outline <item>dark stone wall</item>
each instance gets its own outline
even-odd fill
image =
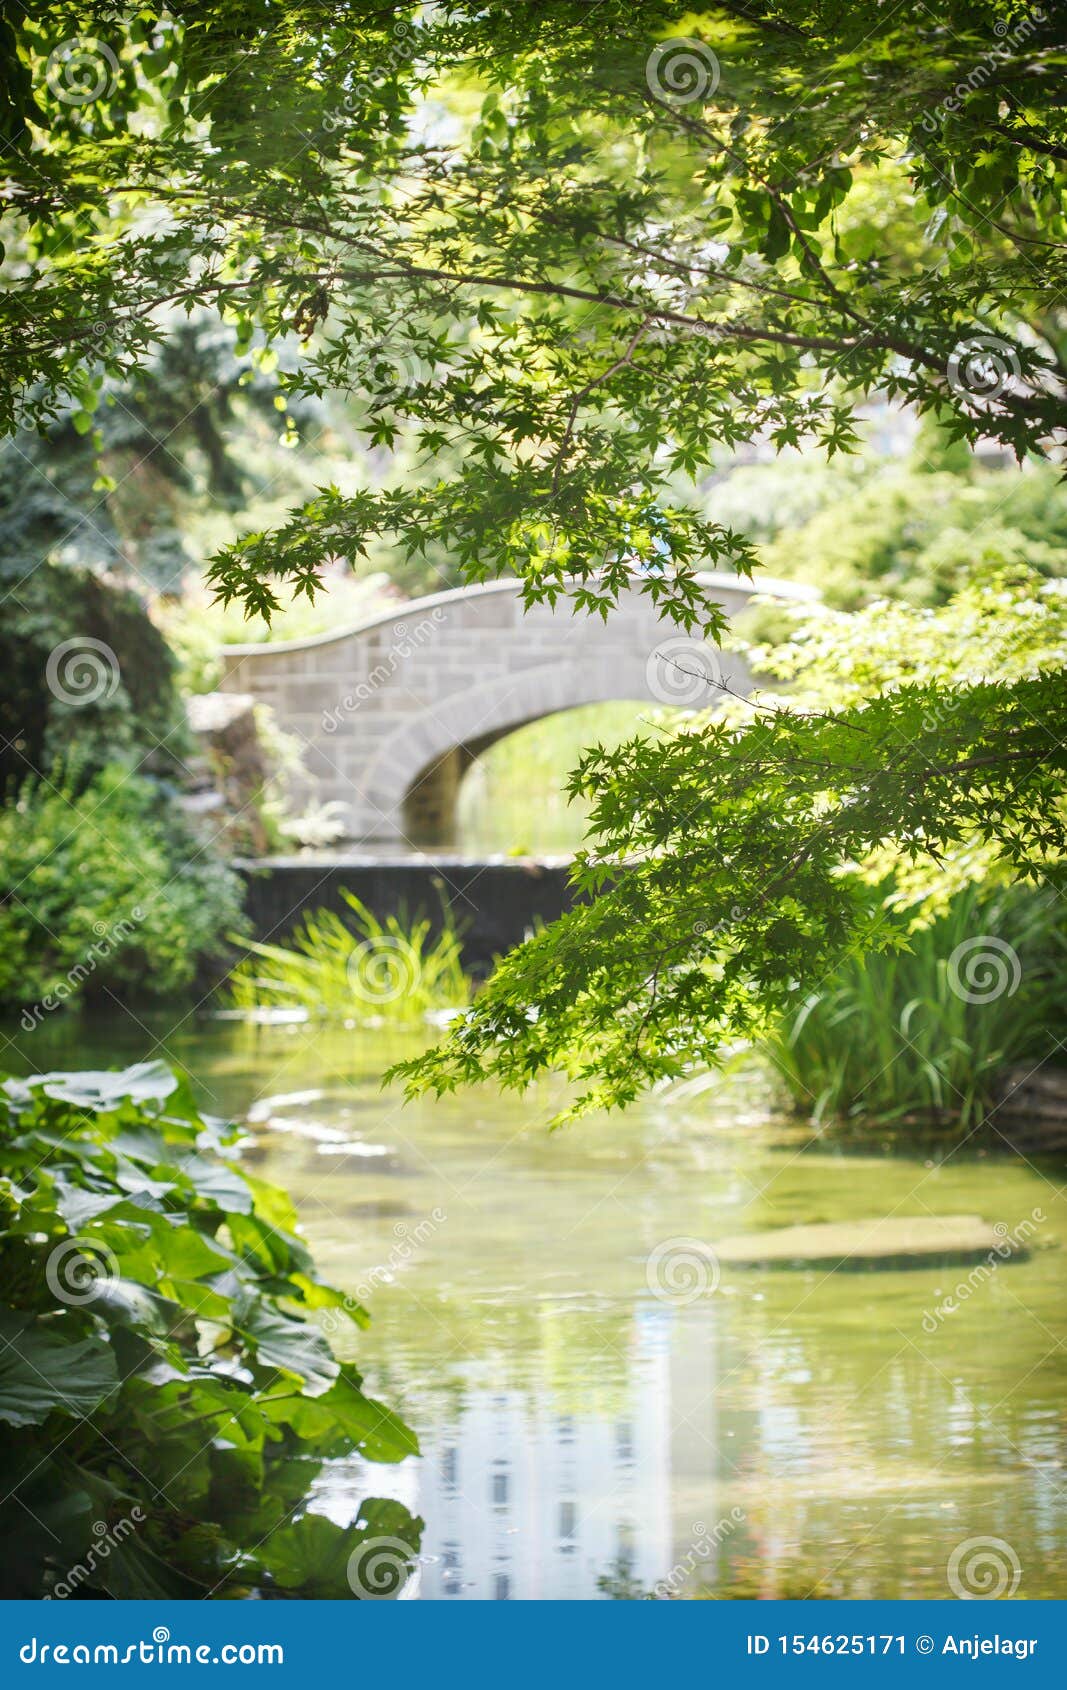
[[[342,888],[354,894],[381,920],[390,915],[426,916],[439,926],[443,910],[449,910],[461,935],[465,966],[479,976],[487,973],[495,956],[517,944],[535,923],[552,921],[573,903],[566,862],[559,859],[543,862],[530,858],[481,861],[444,855],[381,859],[362,856],[326,861],[298,857],[237,863],[247,883],[246,907],[257,939],[283,942],[305,911],[326,907],[343,917],[351,914],[340,895]]]

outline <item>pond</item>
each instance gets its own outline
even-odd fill
[[[1020,1598],[1067,1595],[1064,1296],[1067,1205],[1056,1170],[962,1148],[946,1158],[808,1148],[755,1071],[682,1100],[651,1099],[629,1113],[548,1135],[548,1093],[503,1099],[487,1089],[406,1106],[379,1087],[380,1072],[408,1048],[395,1034],[202,1020],[54,1022],[27,1035],[11,1027],[0,1065],[11,1070],[112,1066],[157,1055],[190,1070],[205,1108],[249,1122],[248,1163],[290,1189],[323,1274],[370,1304],[374,1324],[352,1344],[370,1387],[417,1427],[423,1456],[394,1468],[337,1462],[320,1482],[311,1506],[346,1524],[364,1494],[395,1495],[426,1519],[421,1566],[405,1595],[459,1599],[634,1597],[660,1587],[685,1596],[947,1597],[949,1557],[971,1538],[999,1539],[993,1557]],[[971,1214],[1025,1236],[1029,1255],[978,1269],[949,1264],[872,1271],[722,1267],[717,1286],[709,1263],[687,1244],[779,1226],[880,1217]]]

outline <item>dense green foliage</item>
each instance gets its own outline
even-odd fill
[[[899,913],[893,919],[907,948],[849,959],[785,1018],[764,1042],[798,1109],[820,1122],[835,1117],[951,1123],[966,1131],[982,1122],[995,1104],[999,1078],[1016,1063],[1039,1063],[1067,1040],[1067,927],[1062,916],[1062,890],[1051,886],[1040,892],[1018,887],[984,894],[972,888],[956,894],[945,912],[916,931]]]
[[[187,1087],[159,1064],[144,1064],[121,1073],[46,1075],[0,1085],[0,1121],[5,1171],[0,1180],[0,1242],[4,1287],[0,1392],[8,1499],[0,1515],[4,1594],[154,1598],[224,1595],[349,1596],[348,1562],[369,1537],[417,1548],[419,1525],[397,1502],[367,1498],[347,1528],[306,1510],[307,1493],[324,1461],[355,1450],[371,1461],[396,1461],[417,1450],[413,1436],[393,1414],[363,1394],[356,1367],[336,1360],[324,1335],[303,1313],[324,1308],[363,1325],[365,1312],[318,1281],[285,1196],[246,1173],[234,1157],[235,1131],[199,1115]]]
[[[1051,673],[1062,660],[1067,640],[1067,579],[1044,580],[1037,571],[1019,563],[1005,568],[996,563],[988,569],[975,569],[972,579],[941,608],[914,607],[885,598],[856,613],[844,613],[822,605],[796,610],[791,638],[770,648],[754,648],[749,655],[762,672],[790,686],[790,705],[815,710],[855,704],[913,679],[968,684],[988,677],[1013,681]],[[954,701],[949,692],[943,706],[950,712]]]
[[[351,6],[277,11],[221,1],[188,17],[145,10],[122,32],[108,6],[58,4],[43,24],[22,19],[11,83],[12,264],[27,280],[9,296],[4,354],[13,379],[10,414],[47,419],[65,393],[91,418],[104,381],[122,378],[168,330],[160,306],[219,307],[249,343],[255,326],[284,344],[283,387],[295,397],[351,386],[364,396],[367,440],[391,448],[410,433],[429,457],[463,443],[450,481],[320,493],[277,532],[241,541],[216,568],[219,586],[257,607],[273,602],[267,573],[309,591],[326,555],[356,557],[383,531],[409,556],[440,542],[473,578],[515,568],[538,594],[579,576],[583,603],[610,604],[633,559],[669,547],[676,574],[647,588],[685,619],[701,613],[691,569],[710,560],[752,563],[743,539],[664,495],[667,479],[744,440],[852,446],[852,400],[877,388],[945,418],[959,436],[999,438],[1021,454],[1046,439],[1061,416],[1055,299],[1062,282],[1062,213],[1056,176],[1064,120],[1048,95],[1063,48],[1054,18],[999,0],[955,0],[941,19],[911,3],[878,20],[860,5],[826,8],[796,0],[760,12],[725,5],[688,21],[688,54],[678,52],[679,18],[668,4],[473,9],[451,0],[415,14]],[[92,99],[64,88],[63,39],[98,39]],[[996,48],[996,60],[947,115],[943,97]],[[995,337],[985,356],[1009,372],[999,381],[968,346],[977,334]]]
[[[418,1025],[435,1013],[463,1008],[470,1002],[471,984],[462,967],[459,935],[447,914],[438,932],[425,916],[413,921],[393,915],[380,922],[355,895],[342,889],[341,896],[351,914],[346,921],[327,908],[304,915],[287,946],[246,941],[250,957],[235,968],[229,980],[229,995],[235,1007],[246,1012],[275,1008],[301,1009],[313,1016],[328,1016],[358,1022]]]
[[[3,519],[3,571],[13,576],[27,576],[45,559],[134,579],[141,589],[174,592],[203,553],[205,531],[220,541],[233,535],[235,516],[279,486],[289,500],[307,488],[296,462],[278,438],[286,420],[275,410],[276,383],[249,352],[236,353],[236,330],[204,316],[173,321],[166,341],[123,381],[102,379],[60,408],[40,434],[24,428],[0,449],[0,513]]]
[[[890,945],[893,930],[876,918],[840,866],[896,838],[906,857],[936,858],[971,837],[995,845],[1000,860],[1018,874],[1033,870],[1064,843],[1060,803],[1067,762],[1067,724],[1062,685],[1041,678],[1014,685],[990,682],[956,690],[952,718],[941,715],[941,691],[933,683],[913,683],[861,707],[817,719],[772,711],[741,732],[712,722],[701,729],[702,759],[696,766],[685,732],[655,743],[637,739],[622,753],[589,753],[575,778],[580,789],[596,794],[589,847],[576,861],[578,887],[599,894],[509,955],[447,1044],[412,1065],[415,1084],[447,1088],[488,1075],[519,1088],[553,1065],[582,1082],[578,1109],[629,1101],[643,1084],[682,1073],[692,1061],[717,1061],[726,1042],[764,1030],[769,1010],[783,1008],[804,981],[818,980],[849,950]],[[1008,791],[993,786],[990,772],[1011,759],[1027,767],[1026,779]]]
[[[409,1084],[442,1090],[488,1075],[519,1089],[548,1067],[562,1069],[580,1084],[567,1113],[631,1100],[642,1085],[679,1076],[694,1062],[716,1062],[730,1041],[763,1034],[845,957],[898,947],[904,932],[870,895],[870,881],[895,876],[891,907],[930,908],[971,878],[1043,878],[1063,860],[1067,705],[1060,669],[1067,604],[1062,582],[1041,586],[1023,572],[966,590],[939,612],[885,602],[860,613],[808,612],[790,648],[758,658],[793,679],[797,703],[786,706],[768,695],[715,717],[676,722],[656,737],[587,753],[571,782],[593,801],[588,844],[575,861],[575,877],[587,900],[505,958],[468,1015],[445,1043],[406,1068]]]
[[[227,932],[241,925],[242,890],[239,878],[188,828],[168,791],[120,766],[110,766],[86,784],[57,778],[26,781],[16,801],[0,807],[0,1007],[23,1010],[23,1024],[31,1028],[41,1016],[78,998],[100,1001],[172,997],[192,988],[202,965],[221,956]]]
[[[384,480],[392,461],[366,444],[358,429],[362,408],[342,393],[306,400],[285,397],[279,386],[278,355],[258,337],[241,341],[236,327],[200,312],[191,319],[171,313],[167,337],[138,368],[89,391],[90,412],[73,394],[40,434],[25,428],[0,446],[0,518],[4,530],[0,574],[24,578],[42,561],[61,562],[117,576],[166,606],[197,591],[206,558],[244,533],[283,520],[289,508],[329,481],[349,492]],[[387,566],[398,583],[412,592],[456,585],[462,580],[440,547],[418,562],[399,560],[382,541],[365,567],[372,575]],[[318,631],[324,622],[321,608],[287,605],[293,632]],[[242,607],[235,607],[225,625],[228,639],[265,637],[259,618],[244,628]],[[426,481],[430,472],[409,449],[398,466],[406,479]],[[344,577],[332,571],[331,590],[344,592]]]
[[[181,312],[214,311],[235,327],[237,354],[267,342],[288,405],[346,392],[367,447],[392,457],[392,473],[357,486],[324,486],[280,522],[223,547],[211,574],[222,597],[268,613],[284,591],[313,596],[327,560],[358,561],[386,539],[408,569],[443,554],[466,579],[516,572],[532,602],[570,593],[579,609],[604,612],[634,583],[683,628],[723,629],[696,576],[710,564],[750,571],[760,558],[745,529],[720,519],[703,479],[738,447],[850,453],[859,443],[858,407],[889,402],[938,427],[941,454],[989,442],[1019,459],[1055,460],[1063,442],[1065,349],[1063,10],[992,0],[885,6],[804,0],[728,3],[682,17],[663,1],[514,7],[292,6],[230,0],[120,22],[112,6],[58,3],[42,18],[16,13],[8,35],[8,291],[0,349],[8,379],[6,426],[48,426],[75,404],[75,426],[90,429],[102,395],[154,359]],[[706,725],[587,757],[574,784],[594,797],[591,848],[576,872],[590,902],[510,957],[463,1024],[418,1070],[422,1083],[452,1085],[487,1072],[518,1086],[553,1064],[579,1077],[589,1100],[626,1101],[639,1085],[716,1056],[724,1039],[759,1030],[794,993],[879,934],[851,865],[888,850],[930,867],[972,852],[1012,876],[1040,876],[1063,850],[1063,652],[1029,671],[920,672],[875,684],[867,697]],[[1044,536],[1020,518],[998,535],[993,507],[931,547],[920,532],[923,491],[882,488],[869,546],[853,545],[865,573],[897,589],[912,557],[934,584],[907,595],[935,602],[966,581],[975,555],[1012,563],[1022,534],[1043,572],[1055,567]],[[62,43],[92,36],[88,82],[70,84]]]

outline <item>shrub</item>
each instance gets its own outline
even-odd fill
[[[766,1047],[796,1104],[815,1118],[867,1117],[887,1121],[907,1117],[958,1124],[965,1131],[982,1121],[995,1097],[998,1076],[1012,1064],[1051,1058],[1067,1033],[1067,939],[1060,894],[1053,888],[969,889],[954,896],[945,914],[909,936],[904,916],[888,916],[909,948],[852,958],[773,1032]]]
[[[878,468],[865,483],[826,503],[801,525],[785,531],[762,549],[767,572],[813,582],[834,607],[855,608],[882,594],[919,604],[939,605],[970,580],[976,566],[1028,564],[1047,576],[1060,573],[1067,526],[1052,467],[986,472],[966,477],[946,472],[924,473],[891,463]]]
[[[242,882],[190,830],[172,795],[157,783],[114,765],[95,776],[86,787],[59,774],[55,782],[33,779],[24,784],[16,801],[0,808],[0,1006],[22,1008],[34,1016],[78,997],[137,994],[164,997],[191,987],[203,962],[222,951],[224,934],[241,923]]]
[[[358,1593],[358,1551],[370,1539],[390,1539],[398,1583],[421,1526],[399,1502],[367,1498],[347,1528],[306,1510],[307,1491],[326,1460],[356,1451],[371,1462],[393,1462],[418,1451],[412,1432],[390,1411],[364,1395],[356,1367],[336,1361],[323,1330],[303,1318],[304,1311],[327,1309],[329,1323],[366,1325],[365,1311],[318,1280],[285,1195],[245,1173],[233,1156],[234,1130],[200,1117],[188,1087],[159,1063],[115,1073],[52,1074],[1,1083],[0,1255],[5,1293],[0,1313],[0,1421],[4,1429],[9,1498],[0,1515],[0,1561],[7,1596],[156,1598],[240,1595],[335,1597]]]

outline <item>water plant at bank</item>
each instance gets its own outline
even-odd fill
[[[294,932],[290,946],[245,941],[249,956],[232,971],[227,990],[233,1008],[250,1013],[278,1008],[304,1010],[308,1015],[362,1022],[419,1025],[435,1013],[463,1008],[471,1001],[472,985],[462,966],[460,936],[447,913],[438,931],[425,915],[414,919],[391,915],[380,921],[352,892],[342,889],[340,895],[351,915],[348,921],[327,908],[306,914]]]
[[[284,1193],[249,1174],[235,1155],[236,1129],[200,1115],[187,1084],[158,1063],[142,1063],[123,1072],[55,1073],[0,1084],[0,1256],[4,1289],[0,1318],[0,1405],[7,1499],[0,1510],[0,1563],[6,1595],[141,1598],[235,1596],[349,1597],[361,1593],[361,1557],[388,1539],[398,1580],[417,1548],[421,1523],[396,1501],[367,1495],[347,1526],[308,1509],[308,1491],[326,1462],[354,1453],[372,1462],[395,1462],[418,1451],[414,1435],[394,1413],[365,1394],[355,1365],[337,1361],[313,1311],[366,1325],[365,1311],[319,1280]]]
[[[796,1107],[817,1120],[861,1117],[976,1126],[994,1109],[1002,1076],[1015,1064],[1047,1060],[1067,1037],[1067,931],[1060,892],[1052,887],[968,888],[957,894],[940,917],[910,933],[905,915],[890,916],[908,947],[852,956],[773,1029],[764,1044]]]

